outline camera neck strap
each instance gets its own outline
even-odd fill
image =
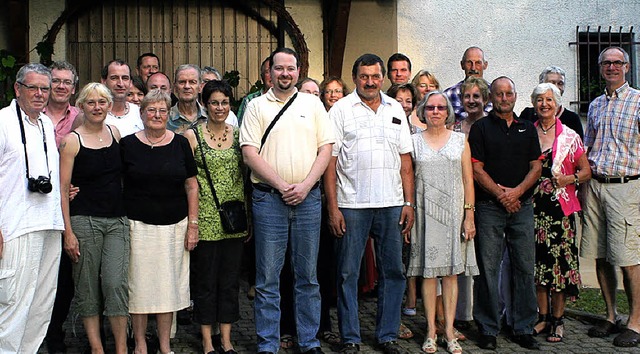
[[[26,170],[26,178],[28,179],[30,178],[29,167],[26,144],[26,137],[24,125],[21,110],[18,104],[17,100],[15,101],[17,114],[21,132],[21,137],[23,145],[25,158]],[[44,151],[47,169],[50,179],[51,175],[51,172],[49,167],[47,146],[46,135],[44,129],[44,125],[39,121],[38,124],[42,130]]]

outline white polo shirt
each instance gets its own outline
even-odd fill
[[[336,142],[333,146],[332,156],[337,157],[337,194],[338,206],[344,208],[374,208],[400,206],[405,202],[400,172],[401,164],[401,155],[412,152],[413,148],[410,131],[404,111],[398,102],[381,92],[381,103],[376,113],[362,101],[355,91],[334,104],[329,113],[335,132]]]

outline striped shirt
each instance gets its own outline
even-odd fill
[[[589,107],[584,143],[586,147],[590,148],[588,159],[594,174],[610,176],[631,176],[640,174],[640,91],[630,87],[627,81],[626,83],[616,90],[611,96],[607,96],[606,92],[592,101]]]

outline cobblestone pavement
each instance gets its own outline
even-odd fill
[[[562,343],[555,344],[545,343],[544,336],[538,337],[541,347],[541,352],[548,353],[640,353],[640,347],[632,348],[619,348],[612,345],[613,336],[603,339],[591,338],[586,335],[587,330],[592,324],[588,322],[593,320],[593,316],[586,314],[568,313],[569,317],[565,320],[565,337]],[[238,353],[255,353],[256,349],[255,343],[256,339],[253,318],[253,303],[246,298],[245,286],[240,295],[241,311],[241,319],[232,329],[232,340]],[[360,315],[363,343],[361,347],[361,353],[378,353],[375,347],[375,318],[376,304],[375,299],[367,298],[360,300]],[[171,340],[172,350],[177,354],[196,353],[202,353],[198,336],[199,328],[195,325],[179,326],[175,339]],[[66,324],[68,354],[83,353],[88,347],[81,320],[74,314],[73,309]],[[421,353],[421,345],[424,339],[426,321],[423,314],[411,317],[403,316],[401,321],[414,332],[415,336],[408,340],[399,340],[400,345],[410,353]],[[495,351],[479,349],[474,340],[478,335],[474,328],[464,333],[470,338],[461,343],[464,353],[491,353]],[[528,351],[511,342],[506,335],[502,334],[498,338],[498,348],[497,353],[520,353]],[[108,333],[107,346],[107,353],[113,353],[113,341]],[[333,326],[336,331],[337,322],[335,309],[332,309]],[[296,349],[280,350],[280,353],[290,354],[299,353]],[[323,343],[322,348],[325,353],[333,353],[329,345]],[[439,346],[438,353],[446,353],[446,347]],[[43,343],[39,353],[47,353],[46,347]]]

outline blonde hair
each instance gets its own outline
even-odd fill
[[[87,98],[90,94],[94,92],[108,101],[110,106],[113,102],[113,97],[111,92],[104,84],[96,82],[92,82],[85,85],[81,90],[76,100],[76,104],[79,108],[86,102]]]

